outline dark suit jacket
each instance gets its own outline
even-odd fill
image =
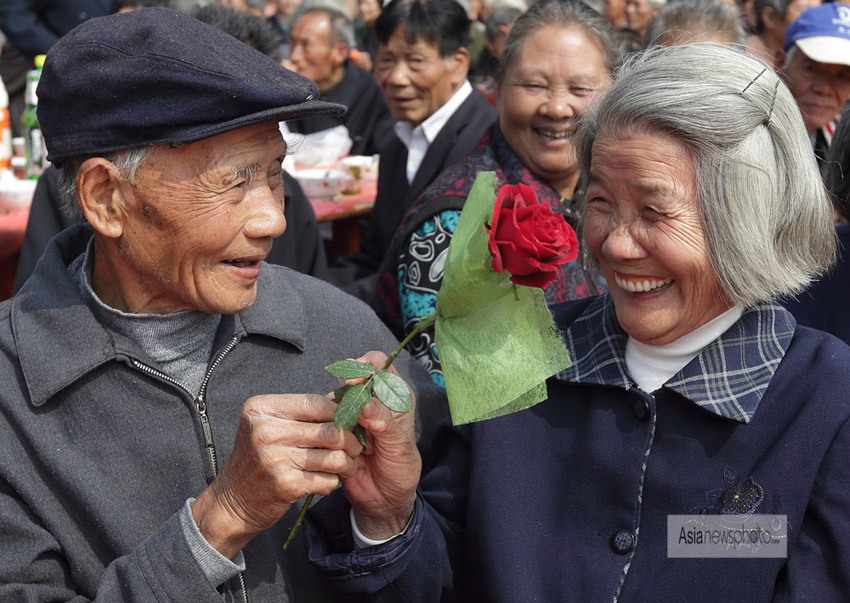
[[[341,125],[347,126],[353,144],[349,154],[356,155],[369,155],[378,154],[386,144],[395,138],[392,126],[394,122],[383,94],[373,76],[362,71],[350,63],[347,63],[344,76],[337,85],[321,98],[327,101],[345,105],[347,110],[344,116],[323,115],[288,121],[287,126],[291,131],[306,134],[318,132]]]
[[[449,119],[427,150],[420,167],[412,183],[408,184],[406,174],[407,148],[397,136],[381,152],[376,201],[371,213],[369,231],[358,252],[342,259],[335,269],[336,280],[346,291],[368,301],[374,293],[377,285],[377,271],[388,249],[389,243],[402,218],[409,207],[446,167],[461,159],[474,148],[487,129],[497,119],[497,113],[481,94],[474,90]]]
[[[328,269],[325,251],[313,210],[297,181],[284,171],[285,216],[287,224],[285,234],[275,239],[270,255],[265,259],[268,263],[282,265],[328,281]],[[16,272],[13,291],[17,292],[33,272],[50,239],[66,228],[76,223],[61,210],[61,197],[58,187],[58,170],[51,166],[46,169],[37,184]]]
[[[34,55],[43,54],[61,37],[75,27],[88,19],[111,14],[111,0],[1,0],[0,5],[0,28],[11,42],[25,55],[31,59]]]

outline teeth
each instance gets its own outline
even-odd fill
[[[557,132],[542,130],[538,129],[537,132],[541,137],[552,140],[564,139],[569,137],[569,131],[565,131]]]
[[[673,281],[670,279],[664,279],[660,280],[656,279],[647,279],[640,281],[625,280],[616,275],[615,276],[615,281],[618,286],[630,292],[646,292],[665,286]]]

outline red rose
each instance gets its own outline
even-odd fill
[[[540,204],[533,189],[523,184],[502,186],[495,204],[492,221],[489,227],[489,250],[493,257],[492,265],[494,270],[501,273],[508,272],[513,283],[544,289],[557,278],[558,266],[576,258],[578,245],[576,234],[562,215],[554,213],[548,204]]]

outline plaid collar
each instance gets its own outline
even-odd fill
[[[778,305],[761,304],[745,310],[740,319],[717,339],[705,348],[681,370],[667,381],[662,387],[675,391],[692,402],[715,414],[744,423],[750,421],[791,341],[797,323],[790,313]],[[626,334],[618,324],[611,297],[607,294],[592,301],[563,335],[574,365],[554,377],[569,382],[605,385],[630,389],[636,386],[628,375],[625,360]]]

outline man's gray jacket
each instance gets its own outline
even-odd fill
[[[214,461],[220,466],[231,452],[243,402],[253,395],[275,393],[327,393],[338,384],[322,367],[374,348],[389,353],[397,343],[368,307],[325,283],[282,267],[262,266],[256,302],[241,314],[222,318],[203,392],[189,392],[157,374],[157,364],[133,342],[106,330],[95,319],[69,275],[67,267],[84,249],[92,230],[81,225],[65,231],[52,241],[30,280],[15,297],[0,306],[0,601],[204,602],[223,600],[209,583],[189,549],[177,516],[186,499],[197,496],[214,479]],[[243,550],[246,568],[243,575],[251,603],[333,600],[308,562],[300,538],[284,553],[281,545],[299,509],[293,507],[276,526],[255,538]],[[428,388],[429,377],[405,354],[397,364],[400,373],[417,388],[419,413],[426,433],[445,409],[442,396]],[[242,588],[237,578],[227,583],[224,600],[242,601]],[[206,444],[202,405],[213,437],[214,451]]]

